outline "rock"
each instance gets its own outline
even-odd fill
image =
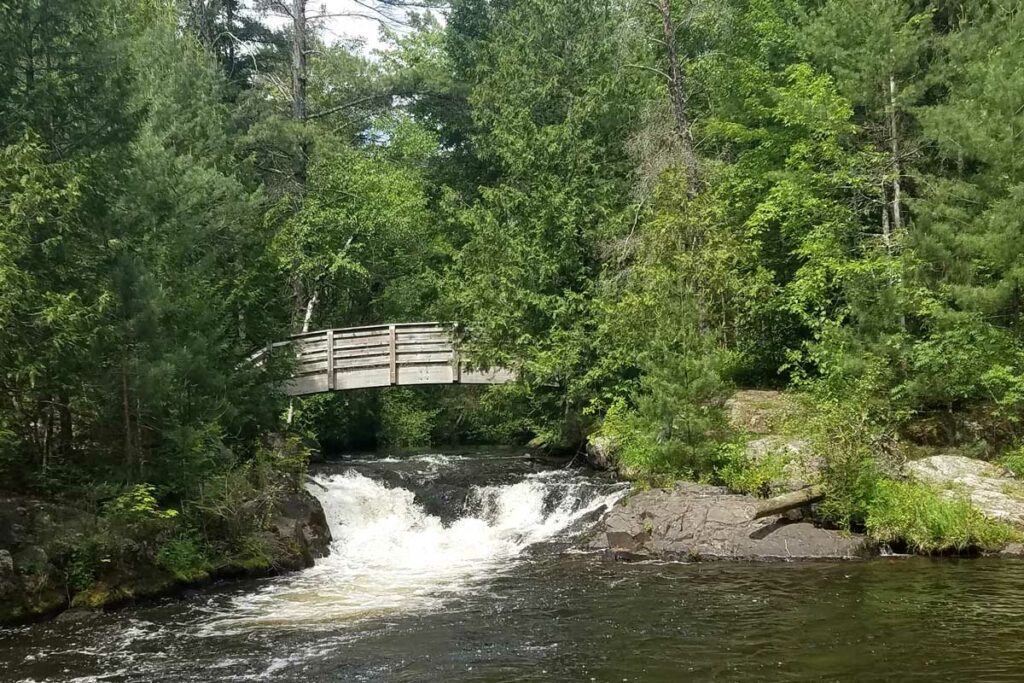
[[[285,495],[278,501],[267,540],[274,556],[272,560],[275,567],[279,569],[295,570],[312,566],[315,558],[324,557],[329,553],[332,537],[325,513],[319,501],[311,494],[303,489]]]
[[[753,520],[759,501],[752,497],[730,494],[723,488],[686,483],[670,489],[653,489],[628,497],[609,512],[591,539],[590,548],[607,550],[618,559],[717,560],[729,559],[738,560],[852,559],[868,555],[873,551],[864,537],[816,527],[807,522],[793,522],[779,516]]]
[[[93,609],[81,608],[73,608],[63,612],[56,617],[54,621],[63,622],[80,623],[97,620],[101,613]]]
[[[12,555],[8,550],[0,549],[0,581],[14,574],[14,564]]]
[[[975,452],[980,449],[988,455],[998,453],[1016,439],[1016,428],[1006,420],[994,406],[982,404],[964,411],[937,411],[914,416],[905,422],[900,429],[901,435],[907,440],[918,445],[941,448],[952,448],[970,444]]]
[[[937,455],[906,463],[905,475],[912,480],[939,488],[948,497],[967,496],[983,515],[992,519],[1004,521],[1024,530],[1024,483],[1014,477],[1008,470],[992,463],[957,455]]]
[[[771,458],[779,458],[782,463],[780,476],[769,483],[773,493],[795,491],[817,483],[825,464],[824,459],[812,452],[810,442],[802,439],[777,436],[767,436],[747,442],[743,455],[754,465],[763,464]]]
[[[737,431],[755,434],[770,434],[777,430],[788,412],[792,410],[792,402],[784,392],[768,390],[739,390],[725,404],[730,425]]]
[[[589,464],[594,468],[600,470],[612,470],[616,469],[618,456],[616,444],[609,437],[602,435],[595,435],[590,438],[586,447],[586,457]]]
[[[1024,543],[1010,543],[999,551],[998,555],[1006,557],[1024,558]]]

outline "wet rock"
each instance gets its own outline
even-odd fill
[[[930,485],[939,489],[948,497],[966,496],[987,517],[1009,523],[1024,530],[1024,483],[1014,477],[1008,470],[992,463],[957,455],[937,455],[906,463],[904,472],[911,480]]]
[[[725,404],[730,425],[737,431],[755,434],[770,434],[777,430],[788,412],[792,410],[792,401],[784,392],[768,390],[739,390]]]
[[[1005,557],[1024,558],[1024,543],[1010,543],[999,551],[998,555]]]
[[[14,564],[12,554],[7,550],[0,550],[0,581],[14,574]]]
[[[590,466],[598,470],[615,470],[617,465],[618,457],[617,446],[610,437],[602,435],[596,435],[591,437],[586,446],[586,457]]]
[[[312,566],[314,558],[324,557],[329,553],[332,537],[325,513],[319,501],[307,491],[299,490],[285,495],[278,502],[272,522],[272,527],[282,539],[296,543],[307,567]]]
[[[61,622],[80,623],[94,621],[99,618],[101,612],[92,609],[80,608],[73,608],[63,612],[56,617],[55,621]]]
[[[741,560],[852,559],[869,555],[873,551],[863,536],[819,528],[807,522],[794,522],[779,516],[753,520],[758,501],[752,497],[730,494],[724,488],[685,483],[670,489],[651,489],[627,498],[609,512],[590,541],[590,548],[606,550],[618,559],[720,560],[724,559]]]

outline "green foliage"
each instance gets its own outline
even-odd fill
[[[715,476],[732,491],[763,497],[769,497],[777,493],[774,485],[785,477],[786,458],[781,453],[769,453],[756,460],[750,459],[745,453],[744,444],[728,444],[723,447],[724,454]]]
[[[107,504],[104,510],[105,515],[128,524],[134,524],[154,520],[163,520],[172,519],[179,514],[177,510],[171,509],[161,509],[154,494],[156,488],[151,484],[137,484],[130,487]]]
[[[1019,446],[1005,452],[999,459],[999,463],[1006,468],[1015,476],[1019,478],[1024,478],[1024,446]]]
[[[411,446],[443,441],[522,440],[536,434],[551,444],[576,446],[596,428],[619,445],[624,472],[647,479],[720,477],[736,488],[764,493],[780,464],[771,458],[753,467],[734,452],[722,405],[732,386],[799,386],[817,403],[807,426],[825,459],[826,517],[845,528],[866,525],[877,499],[898,515],[918,514],[892,503],[897,494],[922,495],[885,484],[900,456],[893,435],[910,416],[938,410],[986,413],[1005,439],[1019,439],[1024,412],[1023,137],[1017,133],[1024,87],[1020,7],[984,2],[957,8],[905,0],[720,0],[670,3],[680,78],[670,88],[662,18],[651,3],[609,3],[602,0],[456,0],[444,25],[424,14],[374,58],[309,32],[305,120],[294,114],[289,33],[239,13],[239,2],[31,1],[0,4],[0,449],[5,487],[107,498],[103,532],[146,528],[150,538],[131,541],[177,572],[231,558],[260,567],[270,562],[262,535],[276,496],[300,483],[307,451],[289,436],[268,447],[268,433],[283,430],[279,381],[288,372],[287,359],[257,367],[245,360],[254,350],[310,324],[313,328],[426,319],[458,320],[474,362],[520,370],[522,383],[493,389],[407,389],[318,397],[297,406],[293,434],[313,434],[329,447]],[[68,570],[81,585],[125,548],[102,533]],[[952,521],[926,543],[955,546],[966,537]],[[700,183],[691,183],[688,155],[693,152]]]
[[[877,484],[866,518],[866,527],[869,534],[880,542],[891,543],[902,543],[915,552],[930,553],[949,551],[963,551],[972,549],[993,550],[1000,548],[1018,537],[1017,533],[1006,524],[986,519],[966,497],[949,497],[940,492],[920,484],[881,479]]]
[[[212,566],[201,545],[195,538],[185,536],[168,540],[159,547],[154,559],[155,565],[173,574],[177,580],[187,583],[192,583],[208,578]]]
[[[386,392],[382,398],[380,417],[381,422],[378,435],[381,444],[401,449],[420,447],[431,445],[431,435],[439,410],[428,406],[424,396],[406,388],[395,388]]]

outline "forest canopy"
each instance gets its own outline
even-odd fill
[[[854,434],[828,469],[838,521],[863,525],[865,503],[900,431],[921,417],[969,413],[986,424],[986,455],[1017,445],[1024,408],[1024,10],[1019,2],[924,0],[453,0],[449,3],[366,1],[382,21],[382,50],[328,37],[320,6],[304,0],[25,0],[0,4],[0,466],[7,488],[107,496],[143,484],[169,505],[203,496],[203,484],[266,459],[271,434],[290,433],[339,447],[537,439],[573,449],[598,433],[618,442],[623,472],[638,477],[720,478],[733,439],[722,406],[735,387],[792,389],[815,406],[817,434]],[[516,369],[519,383],[479,391],[402,389],[314,397],[294,405],[294,421],[277,387],[288,368],[247,364],[250,353],[300,330],[422,320],[457,321],[483,362]]]

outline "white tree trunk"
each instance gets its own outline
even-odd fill
[[[306,307],[301,332],[303,334],[308,333],[314,309],[318,299],[318,290],[314,290],[312,295],[308,301]],[[286,419],[288,425],[292,425],[294,414],[294,399],[289,400],[289,406]]]

